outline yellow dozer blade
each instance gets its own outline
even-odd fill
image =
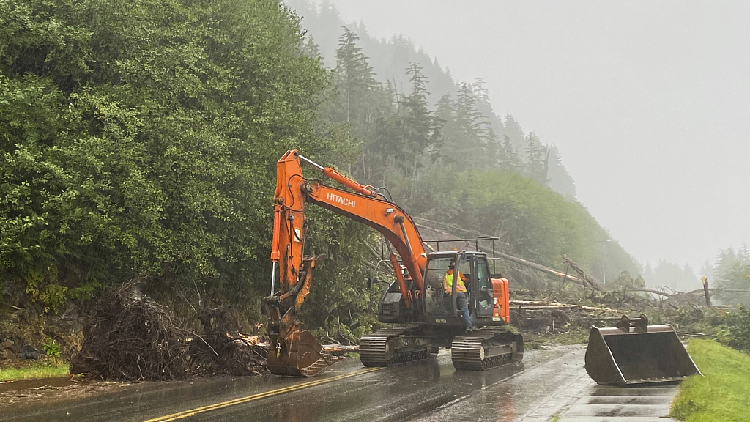
[[[630,384],[656,382],[678,381],[695,374],[701,374],[671,326],[667,325],[649,325],[646,317],[642,315],[637,318],[630,319],[624,315],[615,328],[591,328],[587,351],[585,357],[585,367],[590,377],[599,384]]]
[[[267,362],[270,372],[277,375],[298,376],[311,377],[336,362],[337,358],[324,351],[322,347],[311,333],[307,331],[294,331],[284,339],[276,342],[272,341],[271,346],[268,352]]]

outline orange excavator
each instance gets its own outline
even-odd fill
[[[307,204],[314,204],[366,224],[381,233],[388,242],[395,280],[383,294],[378,307],[378,317],[381,322],[399,324],[393,328],[382,329],[360,338],[360,359],[365,366],[385,366],[429,357],[441,347],[450,348],[454,366],[458,369],[481,370],[523,357],[523,337],[509,331],[509,303],[508,280],[490,275],[486,254],[478,251],[448,251],[427,253],[417,227],[409,215],[370,186],[362,185],[329,167],[323,167],[300,155],[297,150],[291,150],[282,156],[277,165],[277,183],[274,200],[274,221],[271,256],[272,264],[271,295],[263,300],[269,320],[270,342],[267,365],[274,375],[313,376],[335,361],[308,331],[301,330],[299,318],[300,307],[310,291],[315,267],[321,257],[303,256],[306,235],[305,208]],[[473,330],[467,331],[462,311],[457,308],[455,282],[447,292],[443,279],[449,268],[457,268],[466,278],[464,283]],[[308,163],[325,177],[341,184],[344,188],[329,187],[317,180],[303,178],[301,161]],[[276,283],[278,265],[278,289]]]

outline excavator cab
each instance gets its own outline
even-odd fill
[[[433,336],[433,344],[439,344],[451,349],[451,358],[456,369],[463,370],[485,370],[510,361],[518,361],[522,359],[524,349],[522,336],[509,331],[504,326],[509,323],[508,296],[508,285],[505,279],[491,277],[486,254],[478,251],[433,252],[429,254],[424,278],[425,288],[424,300],[425,314],[425,327],[440,335]],[[451,266],[459,271],[457,276],[454,270],[454,280],[461,276],[466,289],[470,317],[474,330],[467,332],[462,312],[458,310],[456,296],[458,282],[453,282],[449,292],[442,281]]]
[[[424,279],[425,288],[424,297],[425,314],[428,322],[458,327],[464,327],[461,311],[458,311],[455,299],[458,283],[453,283],[451,291],[445,291],[444,278],[451,266],[458,269],[459,276],[464,279],[463,283],[467,291],[468,306],[473,325],[476,325],[486,318],[492,318],[494,306],[493,284],[490,278],[489,269],[485,255],[478,252],[451,252],[436,252],[429,254]]]
[[[457,262],[458,254],[433,257],[428,260],[427,267],[424,278],[425,288],[425,304],[426,316],[436,318],[438,323],[443,322],[449,324],[446,318],[450,318],[451,325],[457,325],[460,320],[453,320],[456,316],[456,309],[452,299],[452,291],[445,291],[444,282],[444,278],[451,264]],[[460,266],[459,272],[465,275],[465,264]]]

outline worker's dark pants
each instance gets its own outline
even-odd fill
[[[456,304],[458,311],[463,311],[463,317],[466,325],[466,329],[468,330],[472,329],[472,324],[470,316],[468,307],[468,303],[466,293],[462,292],[456,292]]]

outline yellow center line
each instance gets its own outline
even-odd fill
[[[194,415],[224,408],[231,406],[278,395],[319,385],[383,369],[382,367],[375,367],[362,370],[329,378],[321,379],[261,393],[196,408],[148,420],[144,422],[166,422],[189,417]]]

